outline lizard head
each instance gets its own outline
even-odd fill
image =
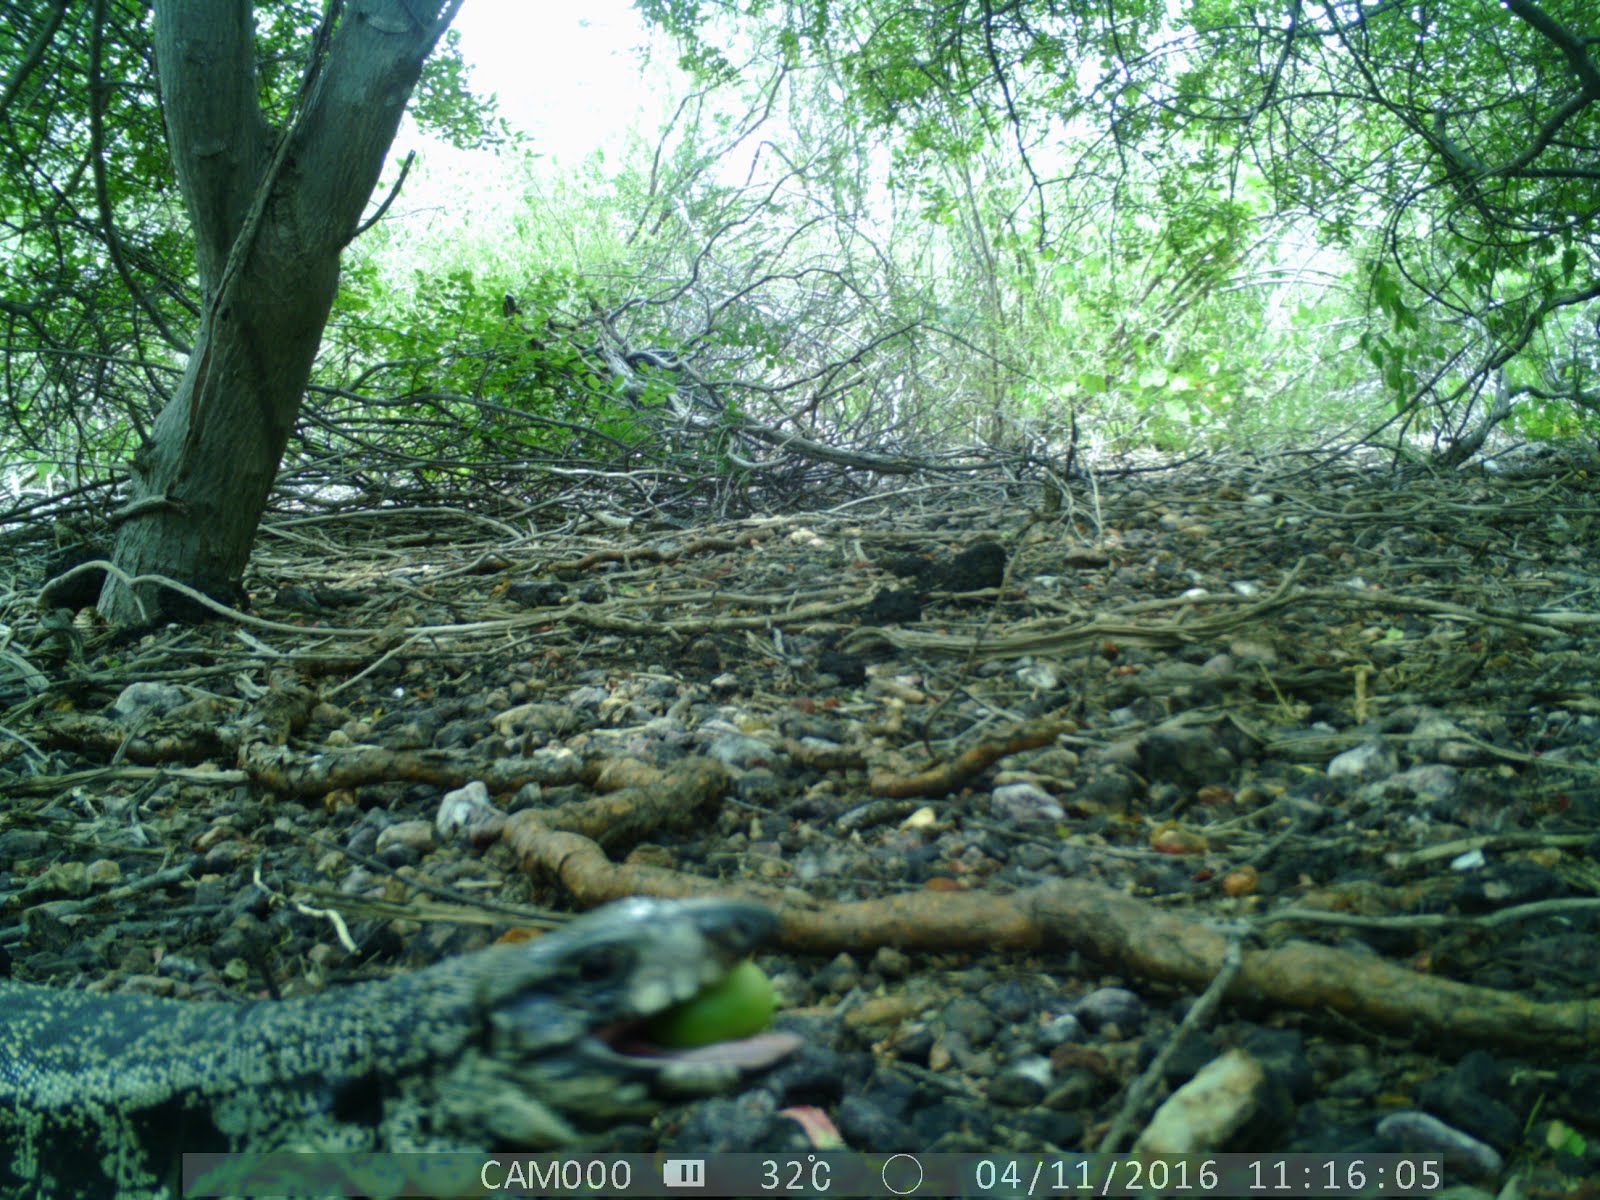
[[[776,917],[760,905],[720,900],[665,901],[635,898],[603,907],[529,943],[486,950],[476,958],[473,1006],[480,1022],[476,1038],[439,1084],[433,1119],[488,1134],[499,1147],[539,1147],[581,1143],[584,1129],[649,1115],[672,1097],[721,1090],[735,1083],[742,1072],[767,1066],[796,1049],[801,1040],[792,1035],[768,1033],[677,1051],[649,1044],[640,1032],[649,1019],[688,1000],[723,979],[775,930]]]

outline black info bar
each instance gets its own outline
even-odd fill
[[[1422,1154],[1224,1154],[1193,1156],[1142,1154],[1029,1155],[823,1153],[597,1155],[592,1154],[450,1153],[183,1155],[184,1196],[454,1197],[519,1196],[568,1197],[1062,1197],[1364,1197],[1429,1195],[1452,1181],[1443,1158]]]

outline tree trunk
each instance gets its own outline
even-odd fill
[[[349,0],[324,48],[319,38],[293,124],[276,141],[258,108],[251,7],[247,0],[155,0],[156,49],[169,143],[196,241],[204,314],[182,383],[152,427],[149,441],[133,456],[131,501],[115,516],[120,522],[113,562],[129,576],[160,574],[229,603],[237,598],[257,526],[302,399],[337,288],[340,254],[355,232],[424,61],[462,0]],[[193,602],[152,582],[129,586],[112,574],[102,592],[99,608],[112,622],[141,624],[194,614]]]

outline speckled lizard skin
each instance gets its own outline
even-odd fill
[[[679,1002],[721,975],[770,933],[775,919],[765,909],[733,902],[628,900],[609,905],[529,943],[492,948],[407,975],[284,1002],[195,1003],[0,982],[0,1194],[33,1197],[164,1197],[176,1195],[183,1151],[348,1150],[468,1150],[547,1147],[581,1142],[580,1128],[647,1114],[659,1106],[661,1089],[710,1090],[732,1083],[739,1067],[623,1054],[599,1039],[600,1032]]]

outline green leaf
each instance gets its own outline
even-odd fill
[[[1559,1120],[1552,1120],[1546,1131],[1545,1138],[1546,1144],[1552,1152],[1569,1154],[1581,1159],[1586,1155],[1588,1147],[1587,1140],[1576,1130]]]

